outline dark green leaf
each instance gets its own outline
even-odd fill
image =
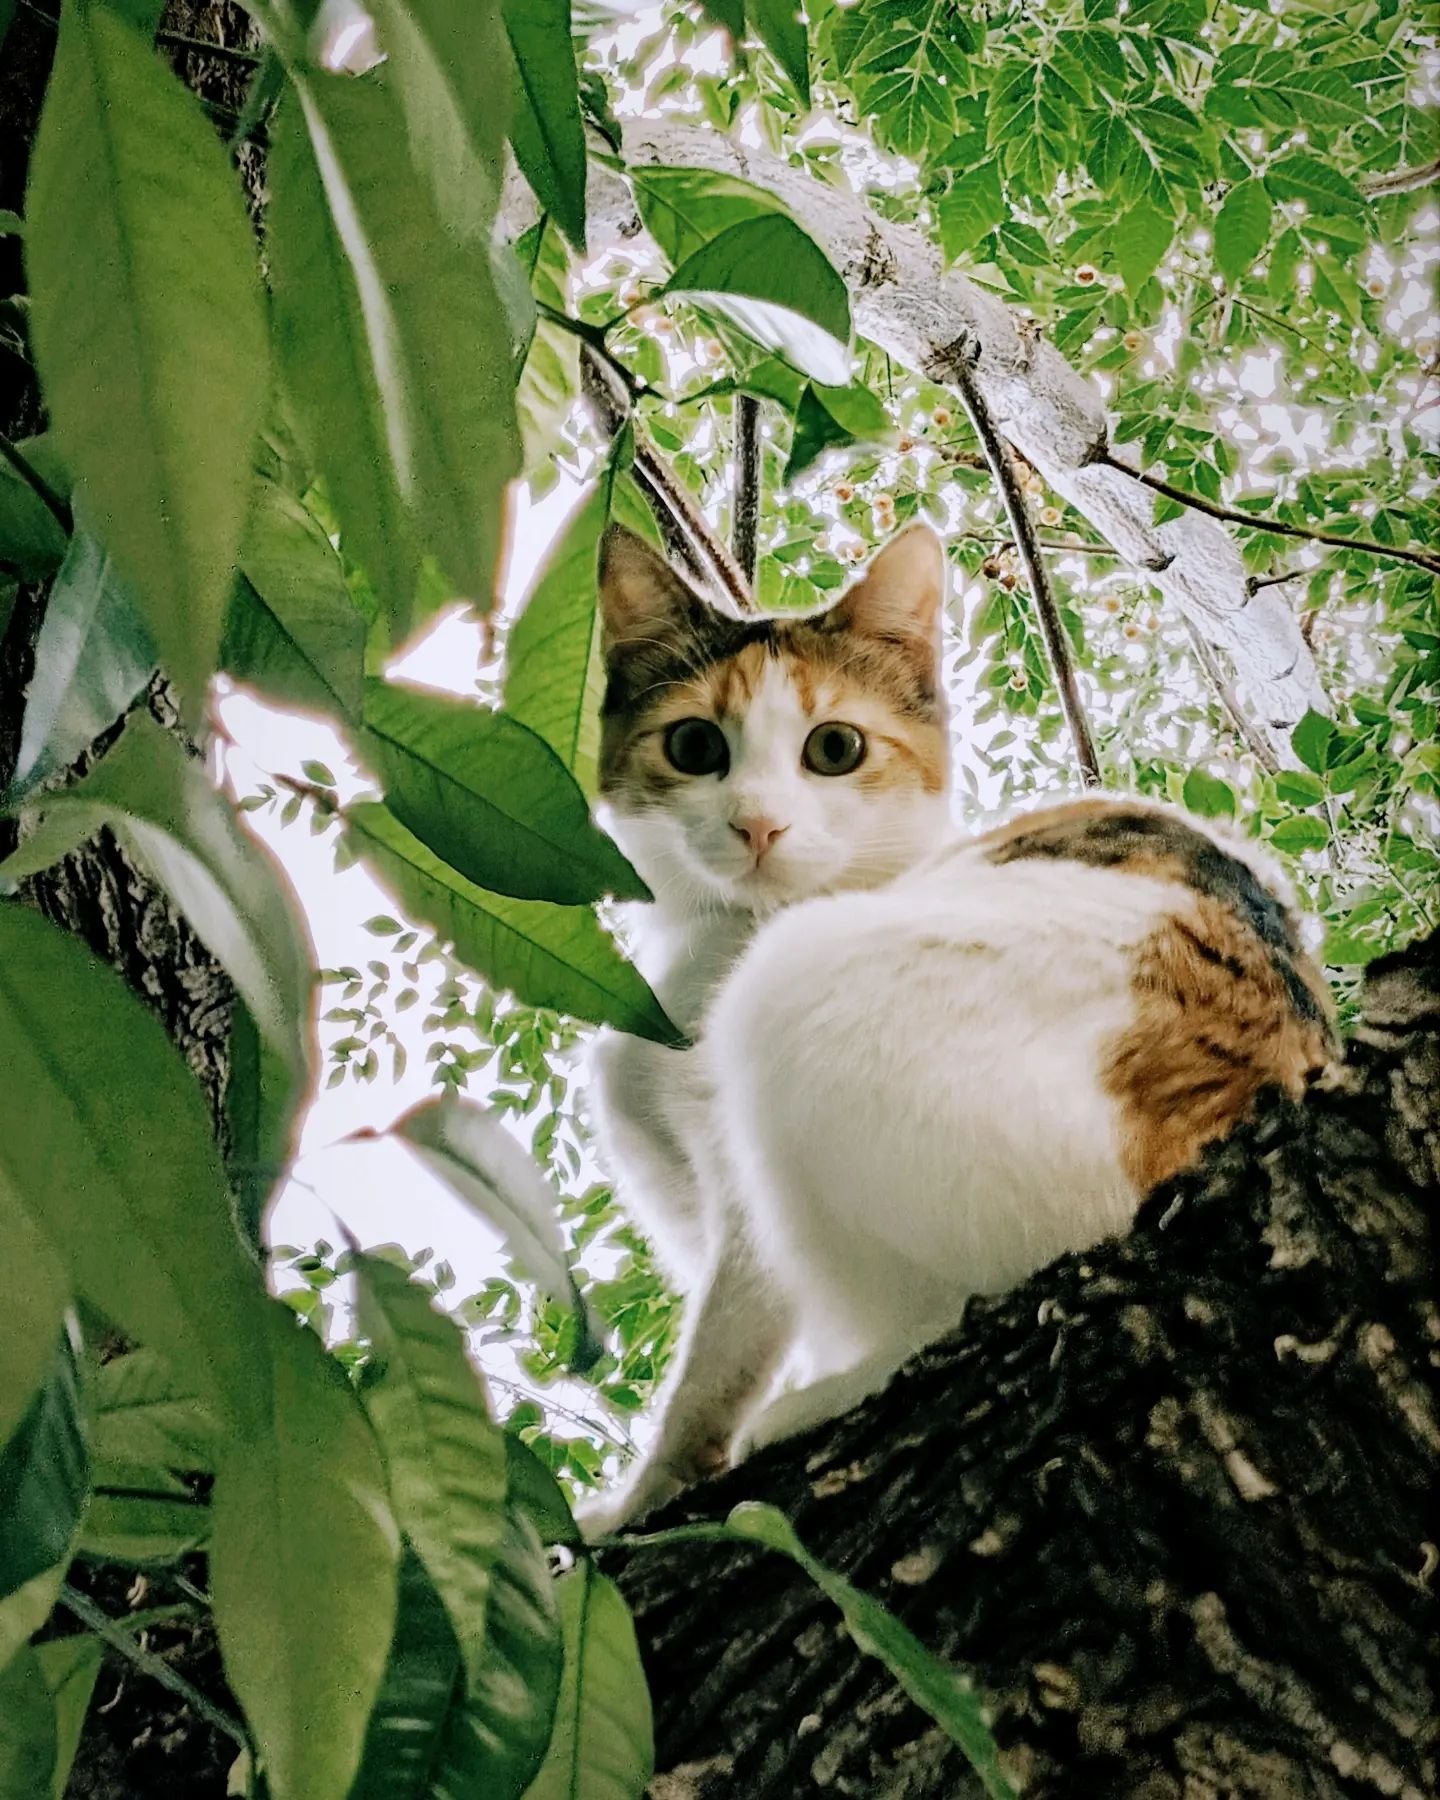
[[[56,1734],[56,1755],[51,1788],[52,1800],[63,1800],[69,1785],[69,1775],[102,1660],[100,1640],[85,1632],[38,1645],[35,1653],[54,1703]]]
[[[85,1502],[89,1476],[89,1459],[82,1426],[75,1353],[67,1334],[52,1336],[48,1369],[19,1427],[0,1452],[0,1568],[0,1598],[8,1598],[28,1582],[65,1559]]]
[[[513,1431],[506,1431],[507,1500],[534,1525],[543,1544],[577,1545],[581,1540],[565,1493],[552,1473]]]
[[[517,718],[431,691],[374,680],[367,685],[364,712],[366,740],[384,782],[387,805],[401,823],[466,879],[500,894],[566,904],[587,904],[608,894],[625,899],[649,899],[649,891],[612,841],[592,823],[585,795],[553,748]]]
[[[105,546],[80,522],[47,602],[36,647],[35,672],[27,693],[20,750],[7,800],[12,804],[50,776],[68,767],[125,713],[150,680],[157,662],[152,641],[131,594],[120,580]]]
[[[1232,287],[1238,285],[1260,254],[1268,240],[1273,208],[1263,184],[1257,179],[1248,179],[1231,188],[1215,219],[1214,252],[1216,265]]]
[[[503,15],[518,75],[516,103],[511,116],[510,135],[517,160],[542,207],[553,216],[577,249],[584,249],[587,160],[571,34],[570,0],[504,0]]]
[[[525,1001],[671,1045],[683,1042],[637,971],[623,957],[588,907],[557,907],[547,903],[503,898],[477,887],[440,860],[381,805],[366,803],[349,808],[347,818],[350,840],[382,882],[393,889],[406,915],[430,927],[466,963],[498,988],[509,990]]]
[[[400,1560],[395,1626],[380,1690],[369,1718],[360,1769],[347,1800],[427,1800],[435,1791],[433,1782],[442,1734],[453,1713],[463,1705],[464,1681],[458,1646],[444,1607],[420,1559],[407,1544]]]
[[[338,555],[315,519],[299,502],[272,481],[260,481],[241,553],[241,576],[231,597],[219,665],[236,680],[254,683],[268,699],[344,718],[359,717],[367,624],[350,597]]]
[[[214,664],[248,503],[252,447],[268,393],[268,342],[254,239],[227,156],[200,104],[142,36],[111,7],[66,7],[31,169],[26,256],[33,305],[32,336],[56,435],[77,483],[84,482],[96,529],[126,575],[168,673],[195,707]]]
[[[7,1326],[0,1340],[0,1446],[5,1445],[28,1411],[50,1369],[69,1296],[68,1272],[44,1235],[23,1209],[0,1190],[0,1240],[5,1246],[0,1264],[0,1314]]]
[[[799,8],[790,0],[744,0],[744,11],[750,30],[773,55],[793,85],[802,106],[808,108],[811,102],[808,57],[807,27]]]
[[[1236,809],[1235,793],[1229,784],[1199,768],[1192,768],[1185,776],[1182,795],[1185,806],[1203,816],[1234,817]]]
[[[525,1793],[525,1800],[640,1800],[653,1769],[653,1732],[650,1698],[629,1611],[617,1588],[586,1559],[556,1583],[564,1635],[564,1668],[553,1733],[543,1765]]]
[[[867,387],[857,384],[839,389],[811,382],[807,384],[796,411],[794,435],[784,477],[787,484],[815,462],[826,449],[856,442],[882,442],[894,435],[894,426],[882,403]]]
[[[380,1443],[398,1523],[421,1559],[445,1607],[468,1670],[475,1666],[483,1648],[491,1572],[503,1528],[506,1465],[503,1434],[490,1418],[484,1387],[469,1361],[462,1332],[406,1275],[381,1259],[357,1258],[360,1327],[373,1346],[374,1361],[365,1390],[366,1406]]]
[[[23,1645],[8,1663],[0,1666],[0,1800],[36,1800],[51,1793],[57,1758],[57,1726],[54,1702],[35,1650]]]
[[[26,581],[41,581],[58,569],[67,549],[67,536],[46,501],[7,463],[0,460],[0,570],[7,570]],[[36,450],[48,444],[48,437],[20,441],[16,449],[34,465],[40,460]]]
[[[1328,766],[1330,749],[1334,733],[1332,721],[1311,709],[1304,716],[1294,729],[1291,738],[1292,747],[1302,763],[1317,774],[1324,772]]]
[[[381,1459],[358,1399],[336,1363],[280,1302],[267,1301],[246,1348],[269,1378],[269,1407],[263,1430],[228,1442],[213,1494],[210,1581],[225,1671],[260,1748],[274,1800],[330,1800],[346,1792],[358,1766],[370,1710],[380,1686],[395,1617],[399,1537],[392,1517]]]
[[[732,226],[761,217],[788,217],[781,202],[769,192],[739,178],[709,171],[653,165],[631,169],[629,175],[643,223],[672,265],[678,265]]]
[[[535,1161],[501,1123],[497,1115],[457,1094],[432,1097],[408,1111],[391,1130],[414,1148],[426,1165],[467,1205],[501,1231],[508,1250],[527,1276],[558,1304],[573,1310],[581,1328],[574,1364],[582,1369],[594,1361],[600,1350],[587,1305],[576,1284],[558,1226],[558,1200]]]
[[[988,158],[973,168],[959,174],[938,201],[936,211],[941,247],[947,261],[951,261],[973,249],[1008,216],[997,159]]]

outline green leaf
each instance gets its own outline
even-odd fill
[[[183,1481],[166,1469],[123,1461],[115,1464],[96,1462],[93,1473],[95,1486],[83,1519],[76,1549],[84,1557],[136,1567],[161,1569],[175,1565],[205,1547],[210,1536],[211,1511]]]
[[[570,0],[503,0],[503,15],[517,73],[517,96],[510,123],[510,137],[516,160],[544,210],[552,215],[576,248],[584,251],[587,159],[572,40]]]
[[[1274,776],[1274,783],[1277,797],[1288,804],[1305,807],[1319,803],[1325,797],[1325,785],[1315,775],[1283,769]]]
[[[998,161],[993,157],[958,175],[936,204],[936,215],[942,251],[947,263],[974,249],[985,237],[1009,216],[1003,190]]]
[[[0,1195],[11,1195],[66,1263],[74,1288],[133,1337],[166,1354],[177,1377],[233,1416],[252,1417],[258,1388],[252,1343],[261,1277],[235,1233],[210,1121],[200,1090],[157,1019],[81,943],[24,906],[0,904],[0,1052],[8,1077],[0,1086]],[[107,1230],[97,1233],[94,1220],[103,1211]]]
[[[225,968],[265,1038],[285,1060],[298,1092],[308,1075],[312,965],[305,931],[288,885],[266,851],[240,829],[230,806],[211,784],[200,761],[187,753],[177,739],[146,716],[134,717],[118,742],[78,785],[43,798],[45,822],[0,869],[0,879],[14,881],[42,867],[105,824],[165,888],[199,936]]]
[[[1291,737],[1292,747],[1300,761],[1308,768],[1318,774],[1323,774],[1329,764],[1334,729],[1332,721],[1310,708],[1293,730]]]
[[[601,1348],[585,1299],[575,1281],[558,1224],[558,1197],[550,1188],[539,1166],[491,1112],[470,1099],[451,1093],[426,1099],[401,1117],[390,1130],[417,1151],[422,1161],[459,1199],[502,1232],[509,1253],[531,1281],[559,1305],[573,1311],[580,1327],[573,1365],[582,1370],[594,1362]]]
[[[1014,1800],[1014,1791],[999,1764],[998,1754],[980,1699],[966,1679],[935,1656],[886,1608],[808,1554],[784,1515],[772,1506],[745,1502],[731,1511],[725,1528],[739,1538],[762,1543],[792,1558],[839,1608],[852,1637],[862,1651],[884,1662],[909,1697],[935,1720],[963,1750],[993,1800]]]
[[[1175,221],[1169,213],[1144,199],[1116,217],[1113,226],[1113,256],[1128,293],[1135,294],[1157,269],[1169,248],[1174,235]]]
[[[565,904],[587,904],[608,894],[625,899],[649,899],[649,891],[610,838],[592,822],[586,797],[555,750],[520,720],[447,695],[374,680],[367,686],[364,710],[365,740],[384,782],[387,806],[402,823],[464,878],[498,893]]]
[[[509,338],[484,237],[448,229],[429,187],[409,161],[406,117],[386,65],[360,80],[319,75],[306,78],[280,113],[267,169],[272,194],[267,236],[273,272],[275,336],[283,373],[340,520],[342,540],[364,566],[398,637],[410,627],[422,554],[432,552],[445,572],[484,611],[492,602],[504,483],[520,468]]]
[[[458,1647],[447,1613],[421,1560],[407,1544],[400,1560],[395,1625],[381,1686],[369,1718],[360,1768],[347,1800],[425,1800],[436,1791],[434,1780],[442,1735],[453,1713],[463,1704],[464,1682]]]
[[[1265,170],[1263,178],[1267,191],[1276,201],[1303,200],[1312,212],[1367,211],[1366,199],[1356,184],[1330,164],[1308,154],[1296,152],[1284,157]]]
[[[136,30],[110,6],[66,7],[31,168],[26,246],[35,352],[57,438],[76,483],[84,482],[96,529],[132,586],[164,667],[195,708],[215,661],[248,502],[251,451],[268,394],[268,340],[254,238],[226,152],[197,100]]]
[[[119,578],[109,553],[82,522],[78,525],[48,599],[35,651],[35,672],[26,697],[21,744],[11,787],[5,798],[11,805],[53,774],[67,768],[127,711],[155,673],[156,657],[151,638],[132,595]]]
[[[507,1431],[505,1437],[508,1501],[533,1523],[542,1542],[548,1544],[579,1545],[581,1538],[565,1494],[552,1472],[513,1431]]]
[[[549,552],[530,595],[509,634],[504,702],[507,713],[532,729],[551,746],[587,794],[597,792],[600,716],[605,677],[601,648],[597,582],[598,544],[610,514],[609,481],[604,481],[575,512]]]
[[[97,1461],[152,1463],[174,1470],[210,1471],[214,1465],[216,1425],[195,1392],[175,1379],[165,1359],[150,1349],[140,1348],[112,1358],[95,1371],[89,1382],[88,1402],[92,1448]]]
[[[1199,768],[1192,768],[1185,776],[1182,792],[1184,806],[1203,816],[1234,817],[1236,809],[1235,793],[1228,783]]]
[[[5,1247],[0,1264],[0,1315],[5,1321],[5,1332],[0,1341],[0,1446],[5,1445],[25,1417],[52,1364],[69,1295],[68,1272],[43,1233],[17,1203],[0,1190],[0,1239]]]
[[[261,1035],[247,1006],[237,994],[232,1004],[228,1070],[224,1100],[228,1134],[226,1162],[234,1193],[236,1221],[246,1244],[259,1255],[262,1241],[261,1226],[266,1203],[295,1156],[299,1096],[295,1077],[283,1046],[275,1046]]]
[[[54,1704],[56,1751],[51,1790],[52,1800],[63,1800],[69,1784],[69,1776],[102,1660],[102,1648],[98,1639],[88,1633],[79,1633],[68,1637],[53,1639],[37,1647],[35,1653]]]
[[[26,581],[41,581],[58,569],[67,551],[67,535],[43,498],[7,463],[0,461],[0,570],[7,570]],[[37,449],[49,444],[48,434],[40,438],[21,440],[15,448],[34,466],[38,463]]]
[[[644,225],[673,266],[679,265],[733,225],[765,217],[789,218],[782,204],[773,194],[739,178],[705,170],[652,165],[627,171]]]
[[[697,299],[729,319],[763,347],[781,353],[812,379],[841,386],[849,380],[851,323],[848,295],[844,282],[814,240],[788,217],[775,214],[747,219],[726,228],[680,262],[664,291]]]
[[[443,942],[452,944],[458,957],[498,988],[512,991],[527,1004],[544,1006],[672,1046],[683,1042],[639,973],[624,958],[589,908],[552,906],[548,903],[504,898],[477,887],[440,860],[380,805],[364,802],[347,810],[348,838],[384,885],[392,888],[407,916],[430,927]]]
[[[1302,815],[1280,821],[1273,829],[1270,842],[1278,849],[1289,854],[1324,848],[1330,841],[1330,831],[1324,822],[1311,816]]]
[[[75,1353],[67,1334],[52,1336],[48,1369],[19,1427],[0,1453],[0,1517],[5,1523],[0,1538],[0,1598],[6,1598],[66,1558],[85,1502],[89,1478],[89,1459],[81,1419]]]
[[[794,0],[744,0],[745,17],[751,32],[774,56],[793,86],[802,106],[808,109],[811,103],[808,57],[807,26]]]
[[[255,684],[268,699],[342,718],[359,717],[364,670],[366,622],[350,598],[339,557],[310,511],[273,481],[258,482],[255,500],[241,554],[241,576],[232,595],[219,657],[220,666],[236,680]]]
[[[894,425],[880,400],[866,387],[860,384],[837,388],[808,382],[796,410],[795,427],[784,478],[787,485],[814,463],[827,448],[857,442],[883,442],[894,436]]]
[[[1273,208],[1262,181],[1253,178],[1237,183],[1227,194],[1216,218],[1214,232],[1214,253],[1216,265],[1231,287],[1238,286],[1268,242]]]
[[[57,1725],[55,1705],[35,1650],[23,1645],[7,1665],[0,1666],[0,1800],[35,1800],[52,1792],[57,1758]]]
[[[525,1800],[640,1800],[653,1770],[653,1726],[649,1694],[629,1610],[615,1585],[586,1559],[556,1583],[564,1635],[564,1669],[553,1734],[543,1765],[525,1793]]]
[[[210,1582],[225,1672],[258,1743],[273,1800],[332,1800],[346,1792],[359,1764],[370,1708],[379,1690],[395,1616],[399,1539],[387,1497],[384,1468],[359,1401],[339,1367],[281,1303],[270,1301],[248,1348],[269,1376],[269,1415],[262,1430],[228,1446],[213,1492]]]
[[[445,1607],[468,1669],[474,1667],[484,1643],[491,1570],[502,1534],[506,1483],[505,1438],[490,1418],[484,1386],[468,1359],[464,1337],[452,1318],[432,1306],[425,1292],[383,1259],[361,1256],[356,1260],[361,1331],[371,1342],[375,1359],[365,1389],[366,1406],[381,1446],[398,1523],[421,1559]]]

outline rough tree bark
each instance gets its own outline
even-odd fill
[[[997,1739],[1023,1796],[1121,1800],[1327,1800],[1440,1793],[1434,1493],[1440,1438],[1433,1370],[1440,1340],[1430,1231],[1440,1185],[1440,938],[1374,966],[1345,1072],[1299,1107],[1276,1099],[1191,1175],[1152,1195],[1127,1238],[1061,1261],[1003,1299],[974,1304],[961,1332],[923,1354],[881,1395],[807,1437],[777,1446],[661,1513],[646,1528],[721,1517],[742,1498],[783,1506],[810,1550],[889,1603],[930,1648],[970,1671],[993,1705]],[[690,1543],[608,1557],[634,1609],[656,1706],[659,1759],[652,1800],[960,1799],[980,1792],[955,1748],[847,1636],[834,1610],[784,1558]]]

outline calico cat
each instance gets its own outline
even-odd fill
[[[609,1532],[752,1447],[842,1411],[881,1384],[912,1352],[957,1325],[969,1293],[1003,1291],[1060,1255],[1126,1229],[1141,1197],[1235,1124],[1267,1082],[1298,1095],[1332,1055],[1329,992],[1301,947],[1283,879],[1257,849],[1152,801],[1087,799],[1034,811],[975,838],[950,825],[940,641],[946,563],[938,538],[921,525],[896,536],[829,611],[789,620],[732,619],[713,610],[638,538],[612,527],[601,550],[606,685],[600,783],[608,822],[657,897],[638,917],[638,962],[694,1046],[680,1053],[612,1034],[599,1045],[593,1098],[618,1189],[686,1303],[683,1329],[649,1453],[622,1483],[587,1508],[586,1532]]]

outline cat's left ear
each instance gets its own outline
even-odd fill
[[[938,648],[940,622],[946,592],[946,560],[943,545],[934,531],[923,523],[913,523],[883,547],[863,574],[825,616],[825,624],[887,641]]]

